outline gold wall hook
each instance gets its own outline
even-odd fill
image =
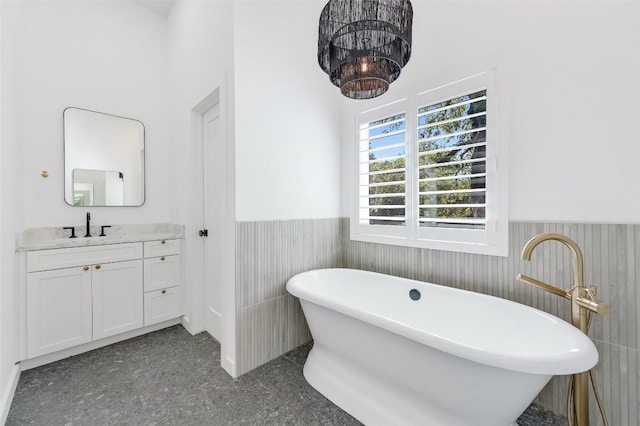
[[[49,176],[49,175],[47,170],[42,170],[41,175],[41,177],[46,178],[50,177]]]

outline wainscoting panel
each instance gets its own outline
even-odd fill
[[[246,222],[236,222],[236,248],[237,366],[238,374],[243,374],[310,340],[310,335],[298,300],[288,295],[285,288],[287,280],[295,274],[309,270],[342,266],[342,240],[344,221],[338,218],[328,219],[316,219]]]
[[[640,369],[638,353],[640,338],[640,291],[638,287],[640,275],[640,225],[545,223],[531,223],[511,222],[510,227],[509,257],[499,257],[401,247],[351,241],[346,230],[343,236],[344,267],[367,270],[416,279],[497,296],[535,307],[570,321],[570,302],[514,278],[520,272],[561,288],[569,288],[572,283],[573,265],[569,249],[557,242],[544,242],[535,249],[530,262],[521,259],[521,250],[529,239],[542,232],[553,232],[566,235],[576,241],[583,251],[585,283],[597,286],[599,299],[609,303],[611,308],[610,314],[603,317],[594,315],[589,336],[595,341],[600,353],[600,361],[595,370],[611,424],[624,425],[638,424]],[[539,395],[537,402],[545,408],[564,414],[568,379],[564,377],[556,377]],[[603,424],[597,417],[598,412],[593,399],[591,406],[592,424]],[[348,218],[343,229],[348,230]]]
[[[249,222],[238,222],[236,226],[236,240],[237,253],[236,257],[237,307],[245,307],[287,294],[285,287],[286,281],[295,274],[312,269],[341,266],[342,258],[342,220],[337,219],[316,219]]]
[[[240,308],[237,313],[237,323],[238,335],[237,346],[243,350],[238,352],[237,363],[239,374],[243,374],[311,340],[311,336],[299,302],[296,298],[290,295],[285,295],[253,305]]]
[[[509,257],[499,257],[421,249],[351,241],[349,235],[349,220],[343,218],[254,222],[237,222],[236,227],[236,257],[238,372],[242,374],[298,346],[311,338],[298,300],[286,293],[285,282],[296,273],[318,268],[341,267],[367,270],[440,284],[501,297],[541,309],[566,320],[570,319],[570,304],[566,300],[516,280],[515,276],[520,272],[561,288],[567,288],[571,286],[573,269],[570,251],[558,242],[544,242],[534,250],[530,263],[521,259],[521,250],[529,239],[542,232],[554,232],[566,235],[575,240],[583,251],[585,282],[598,287],[598,297],[612,306],[610,314],[603,317],[594,315],[589,335],[595,342],[601,356],[595,372],[611,425],[640,424],[640,359],[638,355],[640,340],[640,291],[637,286],[640,275],[640,225],[547,223],[510,222]],[[568,377],[555,377],[536,398],[540,406],[564,415]],[[592,394],[591,413],[592,424],[603,425]]]

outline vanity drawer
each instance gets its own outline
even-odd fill
[[[144,256],[147,258],[151,257],[155,257],[165,255],[175,255],[180,254],[180,240],[176,239],[169,239],[165,240],[152,241],[144,242]]]
[[[144,325],[146,326],[178,317],[181,315],[180,310],[180,287],[173,287],[144,293]]]
[[[95,246],[64,248],[41,250],[35,250],[27,252],[27,271],[31,272],[58,269],[102,263],[108,263],[129,260],[142,259],[143,249],[142,243],[126,243],[124,244],[115,244]]]
[[[176,286],[180,284],[180,255],[173,255],[171,256],[164,256],[144,259],[144,292]]]

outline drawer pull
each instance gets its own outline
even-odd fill
[[[161,240],[161,244],[166,244],[166,241],[165,240]]]
[[[89,266],[84,266],[83,269],[84,271],[88,271],[89,270]]]
[[[162,295],[166,294],[167,290],[165,289],[164,288],[161,292],[161,294],[164,294]]]
[[[97,270],[99,270],[101,267],[101,265],[96,265],[95,268]]]
[[[163,256],[159,258],[161,259],[159,260],[164,261],[165,260],[165,256]]]

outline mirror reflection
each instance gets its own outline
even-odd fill
[[[92,206],[97,205],[116,206],[120,206],[124,205],[124,176],[123,172],[96,170],[75,169],[73,172],[73,206]]]
[[[140,121],[108,114],[70,107],[64,110],[65,194],[65,201],[71,206],[141,206],[144,202],[144,126]]]

